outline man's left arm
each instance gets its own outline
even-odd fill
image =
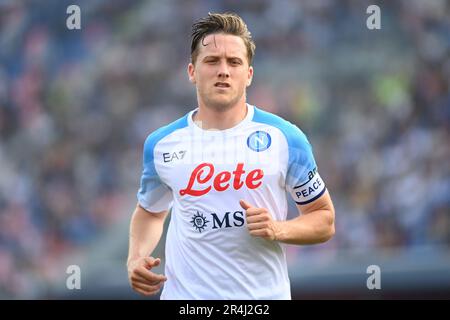
[[[246,210],[246,217],[247,227],[251,235],[275,241],[298,245],[322,243],[331,239],[335,232],[334,222],[335,218],[335,210],[330,196],[324,182],[319,175],[312,148],[305,134],[297,127],[289,123],[282,126],[287,142],[289,155],[286,174],[286,189],[296,203],[300,215],[293,219],[285,221],[274,220],[272,214],[265,208],[254,207],[245,201],[240,201],[241,207]]]
[[[335,232],[335,227],[334,223],[335,219],[335,213],[333,204],[328,191],[326,189],[322,196],[314,201],[304,205],[297,204],[297,208],[299,212],[299,216],[293,219],[285,221],[274,221],[275,236],[275,240],[286,243],[300,245],[322,243],[331,239]]]
[[[278,241],[291,244],[302,245],[322,243],[331,239],[335,232],[335,210],[330,196],[327,189],[320,197],[313,201],[303,205],[297,204],[299,216],[293,219],[285,221],[275,221],[267,209],[254,207],[241,199],[241,205],[246,211],[247,227],[251,235],[261,237],[270,240]]]

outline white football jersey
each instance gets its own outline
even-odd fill
[[[291,123],[277,116],[247,104],[247,114],[244,120],[232,128],[224,130],[202,130],[193,120],[194,109],[182,118],[150,134],[144,143],[143,170],[140,188],[137,195],[139,204],[149,212],[160,212],[172,208],[166,243],[165,275],[167,279],[160,299],[291,299],[284,244],[272,241],[250,235],[246,225],[245,210],[240,207],[239,200],[243,199],[253,206],[267,208],[275,220],[286,220],[287,208],[286,189],[297,203],[305,204],[315,200],[325,192],[325,185],[318,173],[311,146],[303,132]]]

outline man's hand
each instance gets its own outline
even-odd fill
[[[150,271],[154,267],[158,266],[161,262],[159,258],[156,259],[152,257],[141,257],[128,262],[128,274],[130,283],[132,288],[139,293],[146,296],[155,295],[160,290],[164,283],[167,279],[164,275],[160,274],[156,274]]]
[[[277,240],[277,234],[278,230],[277,221],[273,220],[272,216],[267,209],[254,207],[245,201],[240,199],[240,204],[243,209],[246,210],[246,216],[247,226],[249,233],[253,236],[261,237],[268,240]]]

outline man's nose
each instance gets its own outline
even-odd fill
[[[229,72],[228,66],[226,62],[221,62],[218,71],[218,77],[223,78],[229,78],[230,75]]]

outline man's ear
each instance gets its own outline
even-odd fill
[[[247,87],[251,85],[253,77],[253,68],[254,67],[250,66],[248,72],[248,76]]]
[[[191,63],[190,62],[187,69],[189,80],[190,82],[194,84],[196,83],[195,76],[195,66]]]

